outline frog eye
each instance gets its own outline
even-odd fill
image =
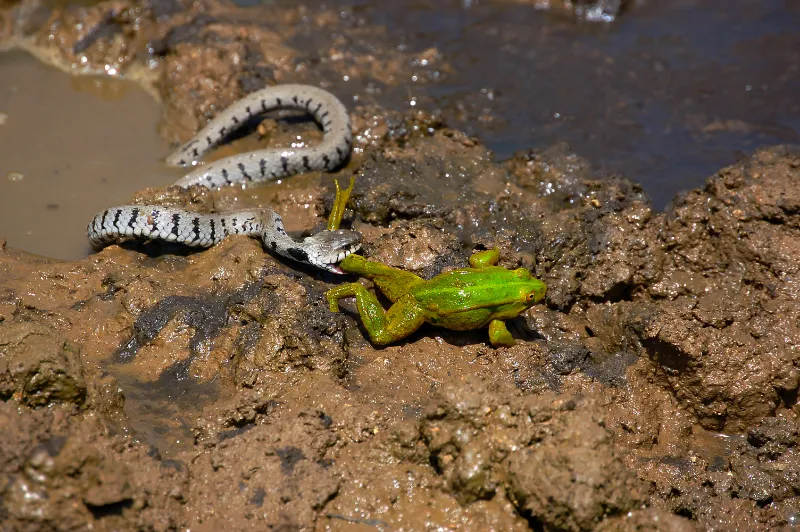
[[[537,299],[538,292],[536,291],[532,291],[526,294],[526,301],[529,302],[535,302]]]

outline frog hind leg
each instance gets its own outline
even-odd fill
[[[390,301],[395,302],[408,293],[416,285],[423,282],[422,278],[410,272],[391,267],[375,261],[370,261],[359,255],[349,255],[338,266],[347,273],[352,273],[372,280],[378,288]]]
[[[504,321],[500,320],[492,320],[489,325],[489,336],[491,344],[496,347],[499,346],[513,346],[516,342],[508,330]]]
[[[469,257],[469,263],[472,268],[478,269],[495,265],[499,262],[500,256],[499,249],[495,248],[490,250],[480,251],[475,253]]]
[[[406,337],[420,327],[425,321],[424,313],[413,300],[410,296],[406,296],[392,306],[389,311],[385,311],[374,295],[358,283],[349,283],[329,290],[326,295],[332,312],[338,311],[338,299],[352,296],[356,297],[357,308],[363,324],[368,333],[373,344],[378,345],[383,345],[391,343]]]
[[[338,180],[335,180],[336,193],[333,205],[326,228],[331,231],[338,230],[345,211],[346,205],[352,192],[354,187],[355,178],[353,175],[350,179],[348,188],[342,190],[339,185]]]

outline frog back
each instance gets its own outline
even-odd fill
[[[488,313],[489,319],[496,308],[518,303],[524,298],[522,285],[516,272],[500,267],[487,267],[478,269],[464,268],[443,273],[412,288],[410,293],[420,307],[426,311],[440,318],[450,315],[474,311],[481,316]]]

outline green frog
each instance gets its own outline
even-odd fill
[[[496,265],[501,255],[497,249],[475,252],[469,259],[470,267],[444,272],[426,281],[414,274],[354,255],[347,256],[339,265],[343,271],[371,279],[380,290],[393,304],[386,312],[375,296],[359,283],[344,284],[327,291],[326,296],[332,312],[339,312],[338,299],[355,296],[360,318],[374,345],[385,345],[405,338],[426,323],[454,330],[471,330],[488,326],[490,342],[495,346],[509,346],[515,343],[504,321],[515,317],[543,299],[546,291],[545,284],[532,276],[525,268],[510,270]]]

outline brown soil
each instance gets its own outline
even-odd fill
[[[665,213],[655,213],[640,186],[621,178],[597,179],[587,163],[563,145],[522,153],[499,165],[483,145],[423,111],[396,112],[363,102],[351,108],[359,149],[338,178],[358,174],[349,222],[365,234],[366,256],[428,276],[464,263],[472,250],[498,246],[504,267],[528,266],[549,285],[546,301],[509,324],[518,345],[493,350],[484,331],[460,332],[424,327],[404,342],[378,350],[369,344],[349,303],[342,314],[330,314],[322,294],[340,279],[276,260],[253,239],[232,238],[202,253],[157,244],[113,246],[84,260],[62,263],[0,245],[0,530],[294,530],[618,530],[765,529],[798,524],[800,469],[797,395],[800,388],[800,264],[800,151],[789,147],[767,148],[711,176],[705,188],[679,196]],[[78,8],[13,2],[0,10],[0,41],[27,48],[63,67],[96,70],[107,64],[133,74],[164,102],[163,136],[171,141],[185,138],[220,107],[267,82],[380,79],[388,85],[429,70],[407,52],[362,47],[381,28],[363,27],[334,12],[272,7],[269,16],[289,29],[277,33],[260,6],[247,11],[214,2],[130,4],[117,0]],[[320,227],[332,200],[329,176],[312,175],[246,193],[146,189],[134,199],[206,209],[269,201],[303,228]],[[325,54],[311,62],[288,43],[298,22],[324,27],[331,40]],[[297,134],[295,125],[279,121],[268,141],[278,146]],[[318,134],[309,126],[299,130],[312,143]],[[447,68],[435,51],[424,52],[429,60]]]

